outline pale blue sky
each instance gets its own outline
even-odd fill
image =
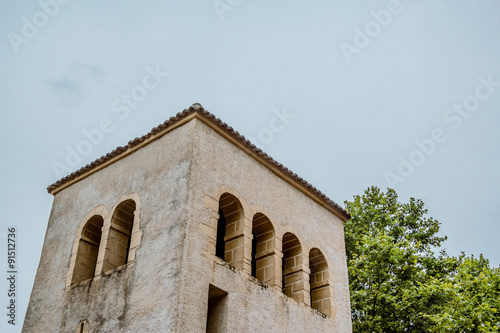
[[[442,223],[441,234],[450,236],[445,246],[450,254],[484,254],[497,267],[500,263],[500,174],[500,134],[500,69],[500,1],[355,1],[234,1],[231,9],[219,14],[211,1],[74,1],[46,8],[53,16],[45,15],[39,1],[0,0],[0,7],[0,92],[2,113],[1,132],[3,162],[0,166],[2,223],[0,233],[5,262],[5,233],[8,224],[18,227],[19,271],[18,326],[12,329],[3,318],[0,324],[1,332],[19,332],[35,275],[52,201],[45,187],[60,178],[53,170],[53,163],[65,164],[67,146],[76,150],[86,138],[82,131],[96,129],[103,119],[109,119],[113,126],[72,171],[151,129],[193,103],[198,102],[244,135],[255,140],[266,152],[320,189],[340,204],[372,185],[387,188],[386,172],[398,175],[399,158],[412,159],[418,165],[394,186],[403,200],[414,197],[423,199],[431,215]],[[149,68],[170,73],[142,98],[138,93]],[[277,111],[296,116],[268,142],[270,124]],[[416,141],[430,139],[435,129],[441,129],[443,140],[427,155],[418,152]],[[119,98],[135,90],[139,101],[126,117],[116,109],[125,105]],[[453,112],[453,106],[464,102],[471,111]],[[357,46],[357,51],[347,59],[342,50]],[[2,296],[7,287],[4,280],[0,285]],[[357,28],[370,34],[364,40]],[[30,31],[28,24],[36,24],[37,31]]]

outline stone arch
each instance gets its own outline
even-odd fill
[[[319,311],[328,316],[332,316],[332,290],[329,282],[330,276],[329,265],[322,251],[315,247],[310,250],[309,255],[309,259],[311,300],[311,307]]]
[[[79,241],[76,259],[72,276],[71,284],[78,283],[90,279],[94,277],[101,238],[104,219],[99,215],[95,215],[90,218],[83,228]]]
[[[244,233],[245,215],[242,204],[238,198],[231,194],[226,192],[221,195],[219,199],[218,211],[219,217],[217,227],[216,256],[224,260],[236,268],[243,269],[244,265],[245,240]]]
[[[276,236],[281,239],[283,239],[283,238],[286,233],[290,233],[294,235],[295,235],[301,244],[304,255],[304,256],[308,254],[310,249],[309,244],[303,239],[298,231],[294,229],[291,225],[287,224],[285,224],[280,230],[281,234]]]
[[[269,286],[281,288],[282,286],[281,261],[282,255],[281,251],[277,247],[278,241],[276,237],[276,232],[273,223],[265,214],[259,212],[254,215],[252,222],[252,276],[269,285]]]
[[[135,260],[136,252],[140,244],[142,236],[140,229],[140,212],[141,202],[137,193],[121,197],[119,203],[114,206],[112,215],[108,217],[103,228],[103,244],[100,251],[97,265],[96,274],[109,271],[123,265],[133,263]]]
[[[230,194],[237,198],[239,200],[246,218],[249,219],[252,217],[247,215],[250,211],[250,209],[243,197],[241,196],[239,192],[232,188],[226,185],[220,185],[214,192],[212,197],[215,202],[217,203],[219,202],[221,197],[226,193]]]
[[[251,268],[252,220],[247,215],[250,211],[244,199],[233,189],[225,185],[221,185],[214,192],[213,196],[205,196],[204,201],[205,206],[212,211],[209,224],[204,223],[200,223],[200,230],[208,236],[208,251],[205,253],[209,256],[218,256],[236,268],[241,269],[247,274],[251,275]],[[229,221],[222,222],[227,216]],[[224,251],[220,250],[224,244]],[[227,229],[222,231],[225,227]]]
[[[287,232],[283,235],[282,242],[282,253],[283,251],[282,269],[283,289],[285,294],[290,297],[301,303],[310,304],[309,281],[309,270],[305,261],[304,249],[298,237],[293,232]]]
[[[101,250],[102,236],[102,232],[104,221],[107,217],[109,213],[102,204],[88,213],[80,223],[78,227],[72,249],[69,268],[66,276],[66,287],[79,282],[92,278],[96,275],[98,256]]]
[[[79,323],[75,331],[75,333],[89,333],[89,326],[87,321],[85,320]]]

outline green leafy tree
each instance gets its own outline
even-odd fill
[[[446,239],[437,235],[439,231],[439,222],[429,217],[422,201],[413,199],[406,203],[399,202],[396,192],[390,188],[386,193],[375,187],[371,187],[361,196],[355,196],[353,202],[346,202],[346,209],[351,215],[351,219],[345,223],[345,235],[350,284],[351,301],[353,328],[355,332],[495,332],[498,320],[498,270],[491,269],[488,262],[483,258],[449,257],[444,250],[435,256],[434,250],[439,248]]]
[[[500,279],[500,268],[491,268],[487,259],[482,256],[478,258],[466,257],[462,254],[459,259],[460,263],[456,271],[445,279],[423,286],[422,289],[429,294],[433,294],[445,291],[447,295],[447,302],[440,307],[440,311],[434,314],[425,314],[433,324],[429,331],[434,332],[500,332]]]

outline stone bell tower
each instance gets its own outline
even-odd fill
[[[142,136],[133,140],[48,187],[54,199],[40,261],[22,332],[288,332],[351,332],[349,293],[343,229],[343,224],[349,217],[345,211],[310,184],[270,157],[197,103]]]

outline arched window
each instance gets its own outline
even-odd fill
[[[89,333],[89,330],[87,321],[83,321],[79,323],[76,330],[75,329],[75,333]]]
[[[105,272],[125,264],[128,262],[132,229],[134,224],[134,219],[136,207],[136,204],[134,200],[129,199],[119,204],[113,214],[107,240],[105,255],[104,259],[103,270]]]
[[[257,213],[253,218],[252,227],[253,238],[252,247],[252,276],[267,284],[272,286],[280,284],[280,282],[275,275],[275,266],[279,267],[280,261],[276,254],[275,247],[275,232],[272,224],[268,217],[261,213]]]
[[[75,264],[71,280],[71,284],[77,283],[86,280],[93,278],[94,276],[101,238],[103,222],[103,217],[96,215],[91,217],[85,225],[82,230],[78,246]]]
[[[320,250],[316,248],[312,248],[309,254],[310,280],[311,298],[311,307],[331,317],[331,296],[329,282],[329,274],[328,265],[324,256]]]
[[[309,279],[308,274],[304,266],[303,257],[303,251],[299,239],[294,234],[287,232],[283,237],[283,280],[284,292],[287,296],[291,297],[300,302],[308,303],[309,297],[308,293],[309,289]]]
[[[243,233],[244,219],[244,214],[242,206],[240,202],[235,196],[228,193],[224,193],[219,200],[219,218],[217,228],[216,255],[230,264],[235,267],[241,269],[243,268],[244,248],[244,237]]]

